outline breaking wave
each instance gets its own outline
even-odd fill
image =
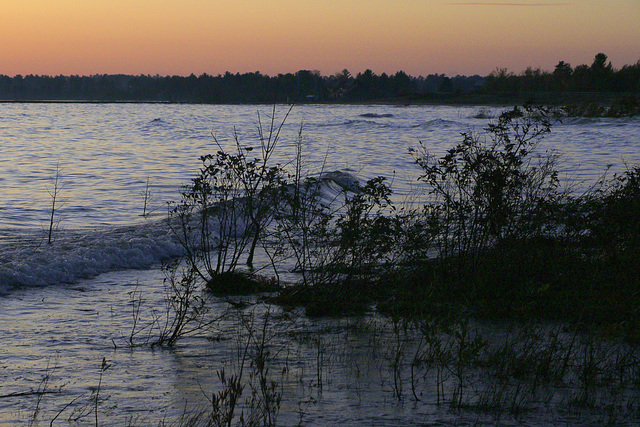
[[[82,279],[90,278],[106,272],[130,269],[143,269],[158,265],[163,261],[181,256],[183,249],[166,219],[151,219],[135,225],[92,229],[71,229],[58,231],[52,244],[47,244],[43,231],[9,235],[3,238],[0,244],[0,294],[4,294],[12,289],[27,286],[45,286],[59,284],[73,284]],[[319,177],[321,196],[330,201],[343,191],[356,191],[359,185],[359,180],[349,172],[339,171],[323,172]]]

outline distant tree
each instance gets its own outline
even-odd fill
[[[571,81],[572,81],[571,88],[573,90],[580,90],[578,91],[590,90],[589,75],[589,67],[583,64],[575,67],[573,73]]]
[[[607,63],[608,58],[606,54],[602,53],[598,53],[595,57],[592,66],[591,64],[591,69],[598,72],[608,72],[612,71],[612,67],[611,62]]]
[[[488,89],[501,92],[502,91],[513,90],[512,83],[515,77],[513,73],[506,68],[495,68],[490,74],[487,78],[487,87]]]
[[[318,97],[319,83],[319,71],[299,70],[296,74],[296,97],[300,102],[309,99],[315,99]]]
[[[389,97],[391,92],[390,84],[390,80],[389,76],[385,73],[382,73],[379,77],[378,81],[378,85],[380,96],[384,98],[385,97]]]
[[[444,77],[439,87],[439,92],[452,92],[453,90],[453,85],[451,79],[448,77]]]
[[[410,77],[403,71],[398,71],[392,78],[393,96],[405,96],[415,92],[414,86]]]
[[[532,67],[527,67],[527,69],[523,72],[518,89],[520,90],[529,91],[542,90],[546,89],[545,78],[544,74],[540,68],[533,69]]]
[[[621,90],[629,92],[640,92],[640,60],[632,65],[625,65],[619,70],[617,74],[619,83]]]
[[[553,83],[554,89],[559,90],[567,90],[569,87],[569,82],[573,73],[571,65],[561,60],[556,66],[553,72]]]
[[[445,76],[444,74],[430,74],[425,78],[424,83],[424,92],[435,92],[439,91],[441,85],[443,80],[444,80]]]
[[[492,92],[547,91],[601,91],[640,92],[640,61],[616,71],[604,53],[597,53],[591,65],[580,65],[572,69],[570,64],[560,61],[551,73],[530,67],[517,75],[504,68],[497,68],[488,76],[462,76],[448,77],[443,74],[431,74],[425,77],[413,77],[401,70],[388,76],[385,72],[377,76],[370,68],[354,76],[346,69],[329,76],[321,76],[319,71],[300,70],[296,73],[278,74],[272,78],[257,71],[243,74],[227,72],[213,76],[205,73],[199,76],[122,75],[62,76],[30,75],[0,76],[0,100],[67,100],[112,101],[123,100],[207,103],[258,103],[320,101],[332,100],[347,101],[363,101],[450,91],[460,92],[480,90]]]
[[[334,76],[334,77],[336,81],[342,83],[340,84],[345,84],[352,78],[351,74],[347,69],[343,69],[341,72],[337,72]]]
[[[553,74],[554,76],[563,77],[570,77],[573,71],[571,65],[568,63],[563,62],[565,61],[560,61],[555,67]]]
[[[336,73],[333,77],[333,81],[332,88],[333,98],[338,99],[346,99],[348,93],[355,87],[353,78],[350,72],[346,69],[344,69],[340,72]]]
[[[364,100],[371,99],[377,97],[380,92],[380,89],[378,83],[378,76],[375,75],[371,69],[367,69],[364,73],[359,73],[356,77],[356,84],[355,95],[358,100]]]
[[[613,69],[611,62],[607,63],[607,56],[603,53],[598,53],[595,57],[590,69],[590,85],[592,90],[603,90],[612,89],[613,83],[611,78],[613,74]]]

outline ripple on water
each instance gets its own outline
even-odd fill
[[[179,247],[162,225],[167,201],[177,199],[179,189],[199,167],[198,155],[217,150],[210,137],[213,130],[224,144],[233,144],[232,126],[236,124],[246,145],[255,143],[256,106],[81,105],[1,104],[0,155],[3,202],[0,212],[0,301],[0,396],[37,390],[46,374],[52,375],[48,388],[61,392],[42,397],[41,412],[49,418],[77,398],[64,414],[82,413],[97,387],[103,357],[111,367],[104,373],[100,416],[113,422],[177,419],[184,410],[208,405],[203,393],[218,389],[217,371],[237,359],[242,325],[237,318],[226,319],[212,335],[185,339],[174,349],[125,348],[132,326],[131,291],[142,291],[144,303],[143,319],[149,323],[163,306],[163,275],[155,266],[161,259],[179,254]],[[272,351],[282,357],[278,366],[284,391],[280,420],[285,424],[297,424],[301,413],[306,424],[403,424],[473,422],[485,420],[474,415],[453,414],[427,397],[420,405],[396,401],[388,368],[390,345],[386,347],[353,319],[306,321],[305,325],[285,322],[283,314],[278,327],[285,329],[273,336]],[[381,174],[393,178],[399,195],[414,190],[416,171],[407,150],[421,140],[437,156],[461,140],[459,132],[482,128],[488,118],[473,118],[475,110],[445,107],[403,108],[384,106],[302,106],[293,111],[281,142],[283,149],[276,161],[291,162],[298,130],[303,123],[303,145],[311,169],[350,170],[363,179]],[[597,179],[608,163],[618,169],[621,156],[632,165],[640,161],[640,121],[574,120],[557,125],[539,149],[560,151],[566,175],[583,183]],[[52,247],[44,244],[43,236],[50,206],[49,187],[58,162],[62,173],[60,230]],[[35,396],[0,399],[0,424],[11,425],[26,421],[35,409]],[[151,184],[151,207],[158,215],[150,221],[139,218],[147,177]],[[321,375],[325,386],[319,391],[317,361],[324,357]],[[319,342],[307,330],[328,331]],[[8,282],[20,286],[7,293]],[[498,110],[489,110],[485,117],[495,117]],[[223,310],[220,302],[213,312]]]

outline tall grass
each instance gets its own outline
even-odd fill
[[[640,231],[638,209],[640,173],[637,166],[582,195],[560,186],[557,154],[539,151],[539,144],[559,117],[556,111],[541,107],[524,106],[505,111],[481,133],[462,133],[462,141],[439,157],[430,153],[426,142],[410,152],[422,174],[419,179],[430,198],[419,210],[391,203],[392,188],[384,176],[347,187],[331,201],[322,198],[322,183],[327,175],[311,176],[304,170],[302,145],[299,140],[294,162],[284,165],[271,162],[290,109],[280,123],[275,120],[275,109],[267,132],[260,128],[257,155],[236,136],[234,153],[220,151],[202,157],[203,166],[171,212],[171,222],[185,250],[185,261],[197,279],[219,293],[262,290],[277,291],[277,287],[243,286],[243,282],[256,278],[253,262],[256,248],[261,247],[271,262],[272,284],[278,285],[283,260],[293,264],[300,281],[282,290],[276,300],[283,305],[305,305],[309,314],[319,315],[363,311],[375,304],[381,311],[405,314],[463,306],[479,315],[518,317],[524,315],[585,321],[628,318],[637,313],[638,246]]]
[[[53,244],[53,232],[58,226],[59,222],[56,218],[57,211],[61,208],[62,204],[60,202],[59,198],[63,185],[60,167],[59,168],[59,161],[56,165],[55,175],[51,179],[51,188],[47,188],[47,192],[51,198],[51,205],[47,237],[47,244]]]
[[[346,187],[330,201],[322,197],[322,185],[328,174],[310,175],[304,170],[300,133],[295,160],[290,164],[272,164],[284,121],[276,122],[274,113],[267,131],[259,131],[257,155],[235,135],[235,152],[220,151],[202,157],[202,168],[170,211],[170,221],[186,255],[168,269],[166,323],[153,320],[160,333],[155,343],[170,346],[186,334],[205,331],[208,297],[203,288],[228,299],[238,311],[249,310],[244,302],[234,303],[230,295],[270,291],[269,301],[287,310],[302,306],[309,316],[340,316],[377,310],[377,321],[358,332],[372,337],[366,363],[378,363],[382,390],[398,401],[428,402],[455,411],[474,411],[496,417],[508,416],[520,420],[548,405],[555,416],[569,410],[600,412],[603,423],[639,418],[637,388],[640,383],[639,320],[640,167],[636,166],[580,195],[560,186],[557,155],[539,152],[539,144],[558,118],[550,109],[526,107],[507,110],[481,134],[464,133],[461,141],[440,157],[431,154],[425,142],[411,152],[430,200],[417,209],[391,203],[392,188],[384,176]],[[270,343],[280,332],[268,310],[261,319],[254,312],[242,318],[242,343],[235,368],[218,370],[219,388],[206,395],[210,406],[188,420],[195,425],[275,425],[286,393],[282,380],[291,370]],[[320,333],[286,332],[299,341],[287,345],[308,345],[315,354],[312,385],[318,399],[330,384],[332,351],[347,351]],[[279,268],[291,264],[300,281],[281,286]],[[254,255],[259,248],[266,253],[270,269],[255,270]],[[130,342],[146,325],[136,331],[137,307],[133,301],[134,325]],[[262,278],[268,270],[274,278]]]

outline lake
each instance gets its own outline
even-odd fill
[[[181,247],[166,225],[167,203],[180,199],[180,190],[200,168],[199,156],[234,147],[236,137],[243,146],[259,147],[259,134],[284,123],[274,161],[286,165],[294,160],[296,143],[301,137],[306,168],[312,174],[341,170],[362,181],[382,174],[391,181],[397,203],[423,194],[416,177],[420,174],[407,150],[422,141],[431,152],[441,154],[461,140],[460,132],[480,132],[503,109],[486,107],[303,105],[294,107],[246,106],[144,104],[0,103],[0,426],[29,422],[37,408],[41,426],[54,419],[62,424],[94,424],[96,412],[105,425],[169,423],[211,405],[208,399],[221,386],[216,371],[238,369],[238,354],[255,338],[261,324],[269,326],[268,346],[274,361],[272,372],[283,397],[278,419],[283,425],[372,424],[454,423],[461,417],[436,404],[432,395],[419,401],[410,399],[406,385],[400,400],[390,365],[395,355],[389,353],[398,339],[375,313],[358,319],[312,320],[262,304],[234,310],[223,300],[210,301],[213,317],[223,314],[211,331],[183,339],[174,349],[127,346],[136,317],[141,324],[156,324],[164,305],[164,278],[160,263],[181,255]],[[552,151],[559,153],[561,182],[584,191],[608,170],[610,175],[640,162],[640,118],[566,118],[556,124],[538,147],[540,153]],[[46,244],[53,191],[57,193],[52,245]],[[403,357],[408,358],[416,338],[407,334]],[[466,422],[484,421],[486,417],[471,413],[461,419]],[[136,335],[137,343],[153,332],[154,326]],[[400,372],[406,383],[408,371]]]

